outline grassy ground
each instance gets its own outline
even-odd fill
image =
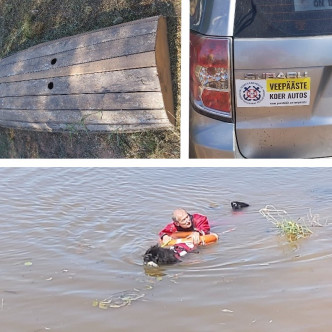
[[[162,131],[151,131],[132,134],[124,134],[108,133],[98,134],[86,132],[48,133],[0,128],[0,158],[179,158],[180,154],[180,32],[181,0],[33,0],[0,0],[0,54],[1,58],[39,43],[96,29],[151,16],[160,15],[167,17],[173,87],[177,125],[174,130]]]

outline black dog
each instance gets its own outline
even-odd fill
[[[236,201],[232,201],[231,204],[233,210],[239,210],[245,207],[248,207],[249,205],[249,204],[242,202]]]
[[[164,265],[173,264],[181,261],[180,257],[181,257],[192,251],[196,248],[195,246],[191,247],[184,243],[180,243],[174,246],[166,248],[160,247],[159,245],[155,245],[149,248],[145,253],[143,257],[144,264],[148,266],[158,267],[160,265]]]
[[[175,256],[176,254],[173,249],[167,248],[163,248],[158,245],[154,245],[148,249],[144,255],[143,260],[145,265],[152,266],[156,267],[160,265],[170,264],[174,264],[180,260]]]

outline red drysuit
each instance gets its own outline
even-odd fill
[[[161,238],[165,235],[170,235],[175,232],[182,231],[197,231],[202,235],[209,234],[210,232],[210,226],[207,217],[199,214],[195,214],[191,215],[189,213],[190,219],[191,217],[192,224],[190,228],[183,228],[180,226],[176,226],[174,222],[169,224],[163,229],[159,232],[159,237]]]

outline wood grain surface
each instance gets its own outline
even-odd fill
[[[174,110],[167,35],[166,19],[161,16],[144,19],[49,42],[35,46],[0,60],[0,125],[13,128],[47,131],[71,130],[110,131],[131,132],[152,129],[165,129],[172,128],[174,121]]]

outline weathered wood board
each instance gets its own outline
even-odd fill
[[[152,17],[53,41],[35,46],[0,60],[0,126],[45,131],[78,130],[131,132],[152,129],[167,129],[172,127],[175,121],[166,21],[164,17]]]

